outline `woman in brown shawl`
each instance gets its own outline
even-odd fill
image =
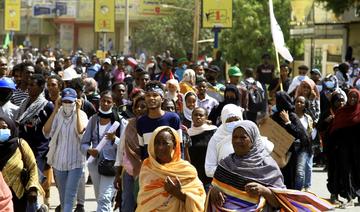
[[[139,143],[138,139],[137,134],[136,126],[137,118],[145,114],[147,110],[144,95],[139,95],[134,98],[133,103],[132,109],[135,115],[135,117],[128,120],[128,124],[125,130],[124,136],[121,143],[123,146],[119,148],[124,150],[120,152],[122,159],[119,165],[118,173],[117,173],[114,184],[117,189],[120,189],[122,186],[122,192],[121,199],[126,200],[121,202],[121,211],[134,211],[135,209],[138,184],[138,178],[141,166],[141,155]]]

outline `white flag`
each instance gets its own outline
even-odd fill
[[[293,59],[293,58],[285,44],[284,37],[281,29],[275,17],[273,9],[273,5],[272,0],[269,0],[270,20],[272,36],[276,51],[285,59],[292,63]]]

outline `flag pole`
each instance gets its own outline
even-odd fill
[[[283,91],[283,87],[280,71],[280,64],[279,60],[278,51],[277,52],[276,48],[275,46],[276,55],[277,69],[279,72],[279,79],[280,85],[279,83],[280,87],[280,91]]]

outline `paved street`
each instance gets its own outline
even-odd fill
[[[322,168],[317,168],[314,170],[313,177],[313,184],[312,191],[320,196],[324,198],[329,198],[330,195],[326,187],[326,172],[322,172]],[[85,206],[86,212],[91,212],[96,211],[96,202],[92,185],[86,185],[86,202]],[[57,189],[53,186],[52,185],[51,192],[50,211],[54,211],[55,207],[59,204],[59,201]],[[358,204],[357,203],[355,208],[347,209],[338,209],[335,211],[344,212],[356,212],[360,211],[360,205]]]

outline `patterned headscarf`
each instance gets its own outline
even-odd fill
[[[246,120],[237,122],[234,130],[238,128],[243,128],[246,132],[250,138],[253,145],[252,146],[248,154],[243,156],[239,156],[234,153],[230,155],[220,162],[220,165],[224,168],[240,175],[247,179],[250,179],[261,183],[266,185],[270,185],[276,187],[284,188],[283,178],[279,168],[276,163],[266,150],[264,143],[261,139],[260,133],[258,128],[256,124],[251,121]]]

